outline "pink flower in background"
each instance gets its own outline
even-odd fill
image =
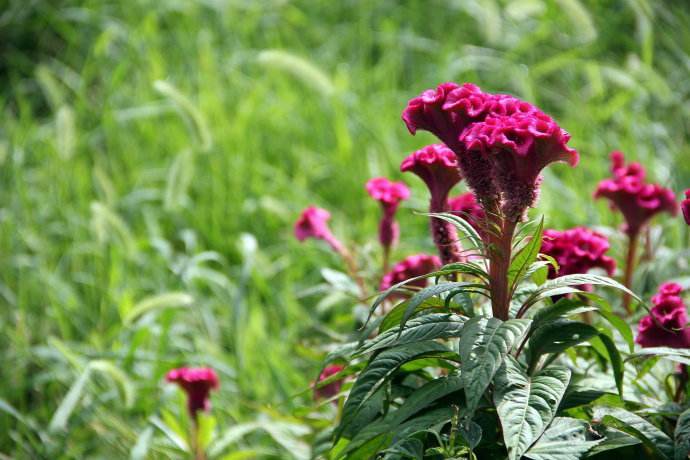
[[[643,347],[658,347],[662,346],[676,348],[690,348],[690,331],[687,327],[688,318],[685,305],[680,295],[682,287],[675,283],[665,283],[660,286],[658,293],[652,297],[653,306],[649,315],[642,318],[639,323],[636,342]]]
[[[320,388],[315,388],[314,393],[315,399],[329,399],[335,396],[339,393],[343,383],[343,380],[337,380]],[[345,366],[334,364],[328,366],[322,371],[317,380],[317,382],[321,382],[343,370]]]
[[[483,209],[476,199],[472,192],[466,192],[448,200],[449,210],[468,221],[475,229],[481,233],[481,223],[485,218],[485,213]]]
[[[178,384],[187,394],[188,411],[193,418],[196,418],[197,412],[201,410],[208,411],[210,407],[209,395],[211,391],[219,388],[219,379],[213,369],[207,368],[188,368],[184,367],[171,370],[166,374],[166,381]]]
[[[479,87],[471,84],[458,85],[453,83],[445,83],[433,90],[428,90],[409,102],[402,117],[412,135],[419,129],[429,131],[434,134],[456,153],[460,170],[482,205],[499,206],[510,222],[522,219],[527,208],[533,206],[538,196],[541,169],[554,162],[566,162],[575,167],[579,158],[575,150],[567,146],[570,136],[550,118],[533,105],[509,95],[484,93]]]
[[[378,177],[369,180],[366,185],[366,189],[370,196],[381,203],[383,210],[383,216],[380,222],[379,229],[379,239],[384,248],[389,248],[397,243],[399,236],[399,227],[395,219],[395,214],[400,202],[409,198],[410,192],[406,185],[402,182],[394,182],[382,177]]]
[[[424,254],[410,255],[402,261],[394,265],[391,271],[385,274],[380,284],[380,290],[383,291],[399,283],[414,277],[424,275],[433,272],[441,267],[441,260],[435,256]],[[420,279],[404,285],[408,287],[424,288],[427,284],[427,279]]]
[[[615,260],[605,254],[610,246],[607,238],[603,235],[584,227],[578,227],[562,231],[548,229],[544,231],[544,235],[540,252],[554,258],[560,266],[557,274],[553,266],[549,266],[549,278],[573,274],[584,274],[595,268],[600,268],[606,271],[608,275],[612,275],[616,266]]]
[[[690,224],[690,189],[689,189],[685,191],[685,195],[686,199],[684,199],[681,203],[681,207],[682,211],[685,221],[689,226]]]
[[[328,221],[331,216],[327,210],[313,206],[310,206],[303,211],[295,224],[294,230],[296,238],[301,242],[308,238],[322,239],[329,244],[333,250],[340,254],[344,254],[344,246],[335,237],[331,232],[328,226]]]
[[[610,200],[612,208],[617,209],[623,214],[625,221],[624,231],[629,235],[638,235],[643,226],[658,213],[667,212],[673,215],[677,214],[678,208],[673,191],[656,184],[650,184],[645,181],[645,169],[638,163],[632,163],[625,165],[623,154],[615,150],[611,155],[613,178],[601,180],[594,194],[595,198],[603,197]]]

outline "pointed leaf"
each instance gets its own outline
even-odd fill
[[[583,454],[600,442],[588,440],[587,435],[589,424],[583,420],[563,417],[556,417],[548,428],[541,437],[524,455],[528,458],[535,460],[579,460]]]
[[[594,416],[598,419],[605,425],[614,428],[630,435],[640,440],[643,444],[654,452],[661,459],[669,460],[673,457],[674,449],[673,441],[661,430],[643,418],[635,414],[620,408],[596,408]]]
[[[690,409],[687,409],[679,416],[674,433],[675,447],[674,460],[686,460],[690,452]]]

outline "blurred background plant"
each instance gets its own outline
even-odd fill
[[[214,367],[222,384],[214,396],[207,451],[215,458],[308,458],[313,427],[329,425],[326,415],[311,410],[310,384],[318,375],[324,351],[318,345],[349,333],[354,326],[351,287],[339,271],[314,267],[344,268],[323,245],[297,246],[291,227],[300,210],[311,203],[331,210],[333,231],[346,241],[361,243],[356,256],[366,261],[374,254],[380,209],[365,195],[365,180],[379,175],[402,179],[397,167],[406,154],[432,141],[431,134],[408,135],[399,116],[409,98],[441,81],[472,81],[488,91],[512,93],[541,107],[569,131],[582,157],[580,167],[549,169],[537,213],[547,215],[546,227],[561,229],[586,224],[612,237],[612,253],[620,262],[625,248],[618,216],[590,198],[597,181],[608,175],[608,153],[617,148],[645,166],[654,180],[679,192],[690,184],[689,128],[690,13],[684,1],[616,0],[468,0],[372,1],[204,0],[188,1],[6,0],[0,11],[0,163],[4,194],[0,194],[0,347],[2,360],[0,406],[0,453],[15,458],[152,457],[185,456],[184,396],[163,381],[167,370],[183,365]],[[661,281],[673,279],[687,287],[688,231],[678,218],[650,230],[647,256],[632,282],[637,292],[650,295]],[[427,208],[422,181],[406,180],[413,193],[397,213],[402,239],[391,260],[422,250],[433,252],[425,219],[410,212]]]

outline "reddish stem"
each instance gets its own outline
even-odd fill
[[[635,265],[635,263],[639,238],[639,231],[628,235],[629,237],[624,276],[623,283],[628,289],[632,289],[632,281]],[[631,303],[632,298],[630,294],[624,292],[623,297],[623,306],[628,315],[632,314]]]
[[[489,223],[490,227],[487,233],[487,237],[489,244],[488,252],[490,264],[489,271],[491,296],[493,316],[502,320],[507,320],[509,315],[510,301],[510,289],[508,277],[508,273],[510,265],[512,248],[512,240],[517,222],[507,220],[498,213],[497,205],[489,214]]]

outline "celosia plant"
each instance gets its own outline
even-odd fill
[[[409,190],[403,182],[394,182],[382,177],[378,177],[368,181],[366,185],[366,189],[369,195],[381,204],[383,215],[380,221],[379,228],[379,241],[384,249],[383,262],[383,272],[388,270],[389,257],[391,248],[396,245],[399,238],[399,226],[395,219],[396,212],[401,201],[406,200],[410,194]]]
[[[652,356],[690,363],[685,327],[686,315],[677,287],[666,284],[654,299],[650,319],[641,320],[637,344],[656,346],[636,351],[632,330],[597,287],[615,288],[639,300],[628,288],[606,276],[588,273],[595,269],[612,276],[616,266],[606,237],[583,226],[563,231],[543,230],[543,219],[525,223],[527,210],[537,202],[543,168],[557,161],[577,165],[578,153],[567,145],[570,136],[538,108],[512,96],[482,92],[476,85],[445,83],[411,100],[402,116],[411,133],[421,129],[434,133],[443,143],[424,147],[406,158],[400,169],[418,174],[430,190],[431,238],[442,257],[419,254],[397,263],[380,281],[381,293],[371,305],[369,318],[348,343],[329,348],[326,366],[348,363],[337,371],[357,379],[345,381],[331,397],[338,400],[337,426],[318,435],[318,452],[328,452],[328,458],[437,459],[528,459],[543,460],[620,457],[625,458],[686,458],[690,450],[690,412],[685,405],[666,406],[658,413],[648,402],[665,397],[681,402],[688,378],[671,380],[650,361],[637,376],[633,364]],[[463,178],[472,192],[450,200],[449,191]],[[675,446],[668,434],[669,426],[679,441]],[[472,255],[466,258],[459,241]],[[590,323],[579,320],[584,313]]]
[[[681,207],[682,211],[685,221],[689,226],[690,224],[690,189],[689,189],[685,191],[685,198],[681,203]]]
[[[188,368],[184,367],[170,370],[166,375],[166,381],[179,385],[185,392],[187,396],[187,407],[191,418],[196,420],[198,411],[208,411],[210,408],[210,401],[209,396],[211,391],[219,388],[219,380],[214,370],[209,368]]]

